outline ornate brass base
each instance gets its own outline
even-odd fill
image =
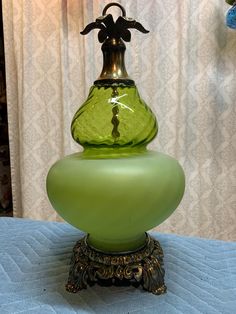
[[[91,285],[95,283],[109,285],[115,285],[132,284],[136,286],[141,284],[145,290],[152,292],[154,294],[159,295],[166,292],[166,287],[164,283],[163,252],[159,242],[147,235],[145,246],[139,250],[134,252],[118,254],[108,254],[100,252],[92,248],[87,244],[86,237],[78,241],[73,249],[73,253],[69,275],[68,282],[66,286],[67,291],[75,293],[83,289],[87,288],[87,285]]]

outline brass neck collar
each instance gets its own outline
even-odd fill
[[[109,85],[115,83],[123,83],[127,85],[134,85],[134,81],[129,77],[126,70],[124,58],[125,54],[126,47],[122,39],[113,38],[109,38],[105,40],[102,46],[103,58],[103,68],[101,73],[98,79],[93,84],[98,85],[108,84]]]

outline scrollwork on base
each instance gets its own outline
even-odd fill
[[[97,282],[109,285],[116,284],[122,284],[126,283],[136,285],[141,284],[145,290],[152,292],[154,294],[159,295],[166,292],[166,287],[164,283],[163,253],[162,249],[158,241],[147,235],[145,247],[135,252],[120,254],[108,254],[99,252],[89,246],[86,241],[86,237],[78,241],[74,247],[68,281],[66,287],[67,291],[75,293],[83,289],[87,289],[87,285],[91,285]]]

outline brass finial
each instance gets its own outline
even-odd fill
[[[140,23],[131,18],[127,18],[125,9],[118,3],[114,3],[112,2],[105,6],[101,17],[97,18],[95,22],[89,23],[81,33],[83,35],[88,34],[91,30],[95,29],[99,29],[98,36],[99,42],[104,44],[102,45],[103,57],[103,68],[101,73],[99,77],[95,82],[96,85],[110,85],[114,83],[122,83],[126,85],[134,85],[134,81],[130,79],[125,68],[124,55],[126,47],[123,41],[129,42],[131,39],[131,33],[128,29],[136,29],[144,34],[150,32],[144,28]],[[106,14],[108,9],[113,6],[117,6],[121,9],[122,15],[114,22],[113,16],[110,14]]]
[[[91,30],[96,29],[100,29],[98,36],[99,42],[102,43],[108,38],[122,39],[128,43],[131,39],[131,33],[128,29],[136,29],[144,34],[150,32],[144,28],[140,23],[131,18],[126,18],[126,12],[123,6],[118,3],[114,3],[110,3],[106,5],[102,13],[102,16],[96,19],[96,21],[89,24],[84,29],[80,34],[84,35],[88,34]],[[122,12],[122,16],[119,16],[115,23],[111,14],[106,14],[107,10],[112,6],[118,6]]]

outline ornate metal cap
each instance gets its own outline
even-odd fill
[[[81,33],[82,35],[86,35],[92,30],[99,29],[98,36],[99,43],[103,43],[102,47],[103,55],[103,68],[98,80],[95,81],[95,85],[107,85],[109,86],[115,83],[121,83],[127,85],[134,85],[134,81],[128,76],[125,66],[124,55],[126,47],[123,41],[130,42],[131,38],[131,33],[129,29],[135,29],[143,33],[148,33],[149,31],[144,28],[140,23],[131,18],[126,18],[126,12],[123,6],[118,3],[110,3],[104,7],[101,17],[97,18],[95,22],[89,23]],[[107,10],[112,6],[116,6],[120,8],[122,13],[115,22],[111,14],[107,14]]]
[[[98,36],[99,42],[102,43],[108,38],[122,39],[127,42],[130,42],[131,38],[131,33],[128,29],[135,29],[143,33],[148,33],[149,31],[144,28],[140,23],[131,18],[126,18],[126,12],[123,6],[118,3],[110,3],[106,5],[102,13],[102,16],[96,19],[96,21],[89,24],[84,29],[80,34],[84,35],[88,34],[91,30],[96,29],[100,29]],[[107,10],[112,6],[118,6],[122,12],[122,16],[118,17],[115,23],[112,14],[106,14]]]

